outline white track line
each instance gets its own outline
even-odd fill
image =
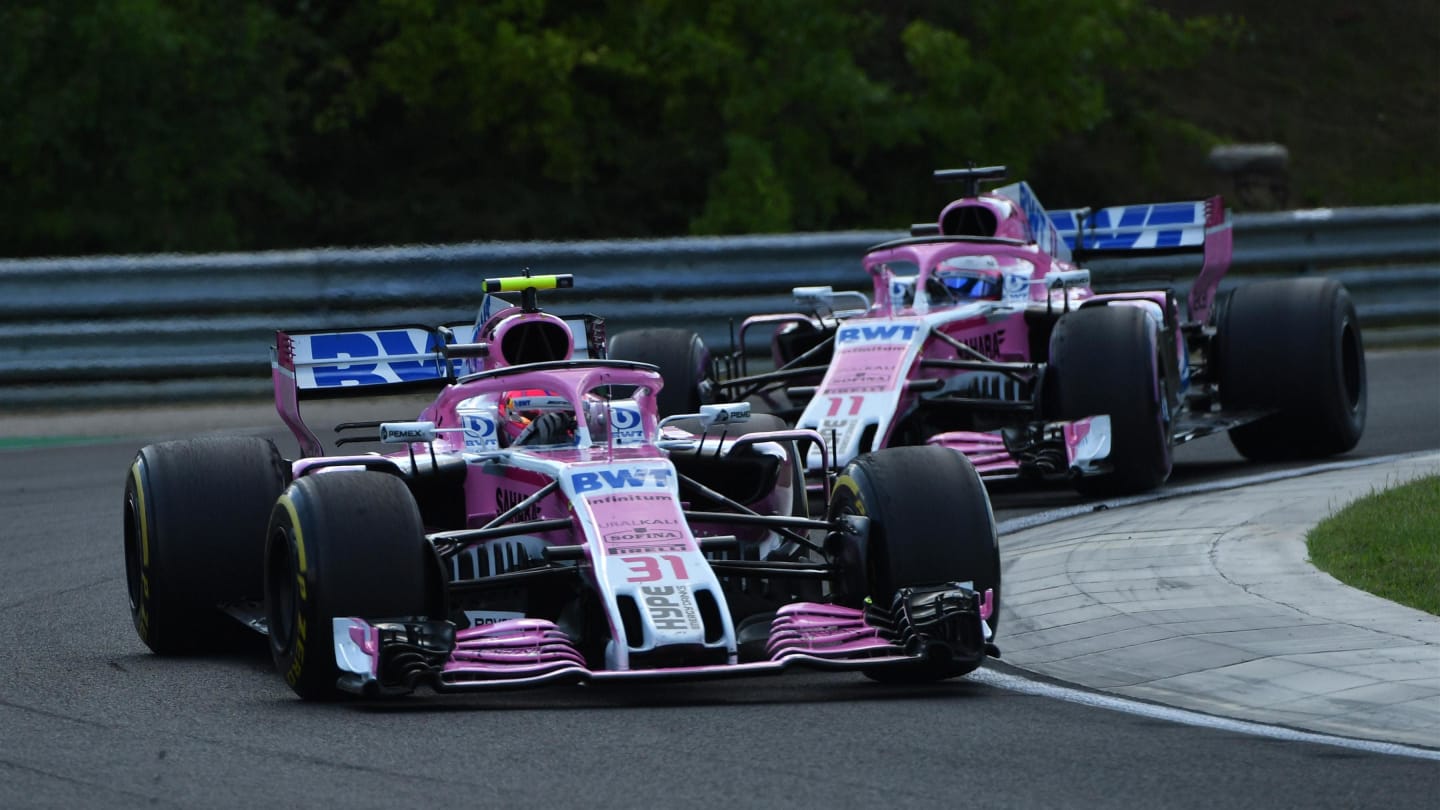
[[[1430,749],[1388,742],[1359,739],[1296,730],[1285,727],[1220,717],[1183,709],[1142,702],[1116,696],[1031,680],[1019,675],[983,668],[971,673],[966,679],[1018,693],[1059,700],[1187,725],[1287,741],[1330,745],[1373,753],[1440,761],[1440,750]]]

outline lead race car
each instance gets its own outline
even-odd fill
[[[750,411],[747,403],[708,404],[693,414],[659,418],[654,400],[666,384],[654,366],[606,358],[603,323],[592,315],[568,320],[539,310],[536,290],[572,286],[569,275],[487,280],[485,301],[474,324],[277,333],[272,366],[277,410],[296,438],[302,456],[287,461],[268,439],[245,436],[208,437],[148,446],[138,452],[126,478],[124,536],[131,613],[142,641],[162,655],[211,649],[241,626],[266,634],[278,671],[302,699],[400,695],[422,687],[444,692],[562,683],[718,677],[778,672],[791,666],[856,670],[881,681],[925,681],[964,675],[994,654],[1000,594],[1000,564],[994,519],[984,487],[971,464],[942,448],[909,447],[869,455],[844,467],[821,518],[810,517],[801,472],[809,444],[825,453],[820,435]],[[417,387],[439,390],[417,419],[341,423],[336,445],[376,441],[389,452],[330,454],[301,416],[301,402],[315,397],[366,395]],[[519,292],[518,306],[490,294]]]
[[[935,172],[937,179],[964,183],[964,196],[946,206],[935,223],[912,226],[912,237],[874,246],[862,261],[872,281],[872,295],[810,287],[793,291],[809,311],[753,316],[742,322],[731,354],[715,363],[695,334],[666,328],[615,335],[612,354],[656,363],[698,403],[711,396],[748,401],[826,437],[829,458],[812,451],[807,463],[817,481],[826,463],[841,465],[882,448],[920,444],[948,448],[967,456],[987,479],[1070,479],[1084,495],[1105,496],[1152,490],[1168,479],[1175,445],[1225,430],[1242,456],[1257,460],[1317,457],[1348,451],[1359,441],[1366,417],[1366,376],[1359,322],[1347,291],[1333,279],[1303,278],[1253,283],[1216,295],[1231,260],[1231,226],[1221,199],[1047,212],[1023,181],[982,193],[981,182],[1004,179],[1004,166]],[[1092,288],[1081,258],[1105,255],[1133,258],[1187,252],[1201,255],[1201,268],[1185,296],[1169,289],[1101,293]],[[769,330],[774,371],[748,374],[746,342],[751,331]]]

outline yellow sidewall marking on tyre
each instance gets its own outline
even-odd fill
[[[294,687],[302,675],[304,668],[308,627],[303,603],[308,597],[305,575],[308,569],[302,530],[297,510],[289,494],[285,493],[281,495],[277,503],[285,508],[290,520],[292,545],[296,548],[297,564],[297,592],[294,637],[290,641],[292,648],[292,662],[285,675],[286,682]]]
[[[140,579],[140,603],[137,607],[139,621],[138,631],[142,639],[148,643],[150,639],[148,606],[150,597],[149,567],[150,553],[148,522],[145,505],[145,498],[140,462],[138,459],[132,464],[131,473],[134,483],[141,550]]]
[[[835,490],[845,489],[851,492],[857,513],[863,516],[866,512],[864,502],[860,495],[858,484],[850,475],[841,475],[836,479],[835,486]]]
[[[145,506],[145,499],[140,467],[138,459],[132,466],[131,473],[134,481],[139,515],[139,529],[141,538],[142,560],[142,566],[148,566],[150,558],[148,536],[148,524]]]
[[[307,561],[301,526],[297,510],[289,494],[285,492],[278,500],[278,504],[284,507],[289,515],[297,556],[298,573],[302,575],[307,572]]]

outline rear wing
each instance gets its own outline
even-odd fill
[[[407,325],[392,327],[330,331],[277,331],[271,358],[273,388],[277,412],[298,441],[303,457],[324,455],[323,444],[303,421],[299,404],[302,399],[335,396],[357,396],[397,393],[444,386],[454,375],[453,364],[440,350],[446,341],[441,328]],[[468,326],[473,340],[473,324]]]
[[[1218,227],[1229,228],[1228,215],[1219,196],[1203,201],[1119,206],[1095,210],[1079,209],[1050,212],[1050,218],[1062,238],[1076,255],[1163,250],[1179,251],[1200,250],[1205,243],[1208,230]]]
[[[478,325],[469,321],[435,327],[404,325],[360,329],[276,331],[276,343],[271,352],[272,380],[277,411],[296,437],[305,456],[323,455],[323,446],[301,419],[299,403],[303,400],[343,397],[382,396],[443,388],[471,370],[466,361],[476,355]],[[573,358],[582,359],[604,354],[596,345],[604,342],[602,320],[595,315],[561,316],[575,338]]]
[[[302,398],[386,394],[445,385],[471,370],[462,366],[466,346],[477,343],[477,324],[463,321],[436,327],[405,325],[345,330],[277,331],[272,354],[272,372],[286,379]],[[593,344],[603,332],[594,325],[600,320],[594,315],[561,316],[576,339],[573,359],[587,359],[600,353]]]
[[[1051,212],[1049,217],[1060,237],[1078,260],[1096,255],[1133,256],[1195,252],[1203,254],[1203,264],[1190,293],[1188,304],[1191,320],[1202,323],[1208,321],[1216,289],[1230,265],[1233,247],[1231,221],[1220,196],[1200,201],[1122,206],[1097,209],[1079,209]]]
[[[278,331],[272,357],[272,370],[277,376],[286,378],[300,396],[373,394],[375,388],[422,387],[446,383],[455,376],[454,360],[448,360],[441,348],[448,343],[473,342],[474,324],[466,324],[470,338],[457,340],[438,328],[409,325],[378,328],[334,331]]]

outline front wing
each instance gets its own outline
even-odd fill
[[[1015,430],[992,432],[955,431],[938,434],[929,438],[927,443],[950,448],[965,455],[982,477],[987,479],[1024,478],[1052,478],[1101,474],[1110,470],[1108,459],[1112,445],[1111,424],[1109,415],[1098,415],[1071,421],[1038,424]]]
[[[578,683],[714,679],[778,673],[795,666],[824,670],[898,670],[917,667],[941,667],[947,677],[974,671],[987,655],[998,656],[986,622],[993,610],[993,594],[987,591],[983,596],[955,582],[940,587],[900,589],[889,609],[853,608],[821,603],[795,603],[781,607],[772,623],[761,660],[692,666],[675,666],[617,671],[591,668],[568,636],[554,623],[541,619],[513,619],[457,631],[449,622],[371,622],[355,617],[334,618],[333,634],[340,689],[366,696],[390,696],[408,693],[423,685],[439,692],[464,692]]]

